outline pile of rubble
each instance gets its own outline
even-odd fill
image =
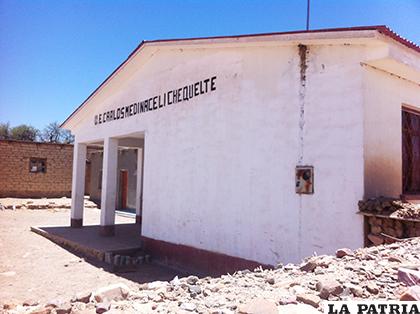
[[[407,202],[404,202],[398,199],[393,198],[381,197],[377,197],[379,198],[374,198],[363,201],[358,201],[359,210],[362,212],[385,215],[389,216],[391,218],[412,219],[416,219],[420,220],[420,204],[415,204]]]
[[[61,198],[42,198],[38,199],[28,198],[0,198],[0,210],[8,209],[12,210],[23,209],[32,209],[30,210],[39,209],[67,209],[71,208],[71,198],[63,197]],[[85,197],[84,202],[84,208],[97,208],[96,204],[88,199],[88,197]]]
[[[194,276],[183,278],[176,277],[170,282],[158,281],[140,285],[134,290],[120,284],[109,286],[93,292],[80,293],[70,300],[52,301],[47,304],[40,305],[33,301],[27,301],[17,307],[6,303],[3,307],[10,313],[31,313],[41,314],[56,313],[60,314],[71,313],[179,313],[210,313],[214,314],[231,313],[319,313],[323,300],[359,300],[364,299],[387,300],[420,300],[420,238],[356,250],[341,249],[336,252],[336,256],[311,256],[298,265],[293,264],[279,265],[276,269],[268,270],[258,268],[253,271],[245,270],[215,278],[207,277],[200,279]]]

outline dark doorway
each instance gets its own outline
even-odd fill
[[[127,208],[128,190],[128,171],[126,170],[120,170],[120,181],[121,205],[121,209],[125,209]]]
[[[402,156],[403,194],[420,194],[420,111],[416,111],[408,108],[403,108],[402,113]]]

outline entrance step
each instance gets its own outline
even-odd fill
[[[120,255],[119,261],[116,265],[115,270],[126,271],[124,269],[135,268],[127,265],[137,265],[150,261],[150,256],[147,256],[142,250],[143,246],[139,234],[138,225],[134,224],[115,224],[115,235],[112,237],[104,237],[100,235],[101,226],[97,225],[90,225],[79,228],[73,228],[69,226],[44,226],[42,227],[32,226],[31,231],[40,235],[46,238],[77,255],[101,262],[105,262],[111,266],[114,264],[113,259],[115,255]],[[143,255],[143,262],[141,258],[135,259]]]
[[[104,261],[111,266],[112,272],[136,272],[139,266],[145,263],[150,263],[151,259],[151,255],[147,254],[142,250],[117,250],[115,251],[111,251],[105,252]]]

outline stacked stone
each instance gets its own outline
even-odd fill
[[[415,204],[407,202],[403,202],[399,199],[383,197],[376,198],[372,198],[364,201],[359,201],[358,205],[361,212],[366,212],[375,214],[388,215],[394,218],[416,219],[420,219],[420,204]]]
[[[358,204],[359,210],[363,212],[378,213],[383,213],[381,214],[389,213],[393,212],[399,209],[401,207],[397,207],[395,203],[399,200],[398,199],[382,197],[378,197],[380,198],[373,198],[363,201],[359,201]]]
[[[379,245],[385,243],[392,243],[396,241],[396,240],[392,238],[400,239],[411,238],[420,236],[420,222],[400,220],[389,218],[384,218],[372,216],[367,218],[368,226],[368,233],[367,237],[370,243],[374,245]]]
[[[399,239],[410,238],[420,236],[420,205],[404,202],[398,199],[392,198],[380,197],[366,200],[367,201],[359,201],[358,205],[361,212],[376,215],[367,218],[367,239],[370,245],[379,245],[385,243],[393,243]]]

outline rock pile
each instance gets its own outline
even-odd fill
[[[379,198],[374,198],[363,201],[359,201],[358,204],[359,209],[361,212],[365,212],[390,216],[391,218],[412,219],[416,219],[420,220],[420,204],[415,204],[407,202],[404,202],[398,199],[382,197],[377,197]]]
[[[67,209],[71,208],[71,198],[63,197],[61,198],[42,198],[38,199],[22,198],[0,198],[0,210],[8,209],[12,210],[23,209],[32,209],[30,210],[39,209]],[[87,198],[85,198],[84,203],[84,208],[97,208],[97,205],[91,201]]]
[[[335,256],[322,255],[309,257],[299,264],[278,265],[277,269],[269,270],[258,268],[253,271],[245,270],[215,278],[207,277],[201,279],[195,276],[180,278],[176,277],[170,282],[159,281],[138,285],[138,289],[130,291],[126,286],[119,284],[103,288],[96,291],[79,294],[69,301],[53,301],[40,306],[35,302],[26,302],[20,306],[3,305],[5,311],[11,313],[78,313],[208,313],[216,314],[229,313],[249,314],[254,313],[317,313],[324,300],[357,300],[364,299],[387,300],[420,300],[420,238],[395,243],[357,250],[343,249],[338,250]]]

